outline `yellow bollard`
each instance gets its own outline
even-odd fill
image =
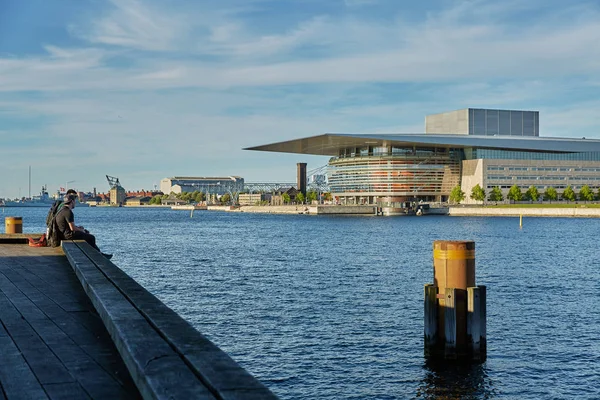
[[[5,232],[8,234],[12,234],[21,233],[23,232],[22,227],[22,217],[5,217]]]
[[[523,225],[522,220],[522,214],[520,214],[520,227],[521,229]]]

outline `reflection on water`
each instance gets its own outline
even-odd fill
[[[488,375],[485,364],[479,364],[459,363],[451,361],[436,361],[428,360],[423,364],[424,375],[415,398],[436,399],[488,399],[496,397],[496,392],[491,379]]]

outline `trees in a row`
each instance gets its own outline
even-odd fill
[[[510,188],[506,197],[510,200],[517,201],[537,201],[541,199],[548,201],[555,201],[559,199],[559,195],[555,188],[551,187],[547,188],[541,195],[536,186],[530,186],[524,194],[519,186],[514,185]],[[593,191],[588,185],[584,185],[577,196],[574,190],[568,185],[560,196],[561,200],[574,201],[578,200],[585,201],[593,201],[595,198],[600,199],[600,188],[596,197]],[[449,198],[449,202],[457,204],[463,201],[466,196],[459,184],[452,189]],[[484,201],[486,198],[486,191],[478,184],[471,189],[470,198],[476,201]],[[499,187],[495,186],[490,192],[487,198],[488,201],[503,201],[504,197]]]
[[[156,205],[160,205],[164,199],[167,199],[172,196],[178,199],[189,202],[191,201],[199,203],[206,200],[206,196],[203,192],[199,191],[195,191],[193,192],[185,192],[177,193],[171,192],[171,194],[156,195],[150,200],[149,204]]]
[[[306,197],[302,192],[298,192],[295,198],[297,204],[311,203],[313,201],[318,199],[318,193],[313,190],[306,192]],[[291,203],[291,198],[287,193],[282,195],[282,199],[285,205]],[[331,198],[331,193],[324,193],[322,197],[326,200]]]

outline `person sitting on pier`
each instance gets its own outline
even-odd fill
[[[64,205],[56,215],[56,225],[63,239],[70,240],[84,240],[94,248],[100,252],[101,252],[96,243],[95,236],[91,234],[82,226],[76,226],[74,222],[74,214],[72,211],[75,207],[77,195],[73,194],[67,194],[64,198]],[[101,253],[106,257],[110,259],[113,255],[109,254]]]

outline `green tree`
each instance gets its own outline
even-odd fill
[[[180,199],[184,201],[189,202],[191,198],[191,192],[182,192],[179,197]]]
[[[599,201],[600,199],[600,189],[599,187],[597,197],[596,197]]]
[[[569,201],[575,201],[576,197],[575,193],[571,187],[570,185],[568,186],[567,186],[563,192],[561,197],[566,200]]]
[[[548,187],[545,191],[543,196],[544,200],[547,200],[552,201],[553,199],[555,202],[558,198],[558,194],[555,188],[551,187]]]
[[[503,194],[498,186],[495,186],[491,191],[488,198],[489,201],[495,201],[493,202],[502,201],[504,200]]]
[[[162,204],[162,196],[158,195],[157,195],[153,197],[152,198],[149,203],[149,204],[154,205],[158,205]]]
[[[461,189],[460,185],[456,185],[452,190],[449,197],[449,201],[453,203],[459,204],[465,198],[465,194]]]
[[[520,187],[517,185],[513,185],[509,190],[507,197],[510,200],[517,201],[521,201],[523,196]]]
[[[284,203],[285,204],[289,204],[291,201],[289,194],[285,193],[282,195],[282,199]]]
[[[486,194],[484,189],[478,184],[472,188],[470,198],[477,201],[484,201],[485,199]]]
[[[231,198],[230,194],[228,193],[224,193],[226,194],[222,195],[220,200],[222,204],[226,204],[230,202]]]
[[[307,201],[311,203],[316,200],[318,199],[318,194],[316,191],[312,190],[308,192],[307,193]]]
[[[301,192],[299,192],[296,196],[296,202],[299,204],[303,204],[305,200],[305,197],[303,193]]]
[[[205,201],[206,196],[205,195],[203,192],[199,191],[195,194],[194,201],[195,201],[199,203]]]
[[[585,201],[590,201],[594,200],[594,194],[593,192],[588,185],[584,185],[581,189],[579,195],[580,200]]]
[[[539,193],[537,187],[532,185],[533,186],[530,186],[524,195],[524,197],[526,200],[533,201],[537,201],[539,198]]]
[[[323,200],[328,201],[334,200],[333,199],[333,197],[331,193],[329,192],[327,192],[322,194]],[[600,189],[599,191],[599,197],[600,195]]]

